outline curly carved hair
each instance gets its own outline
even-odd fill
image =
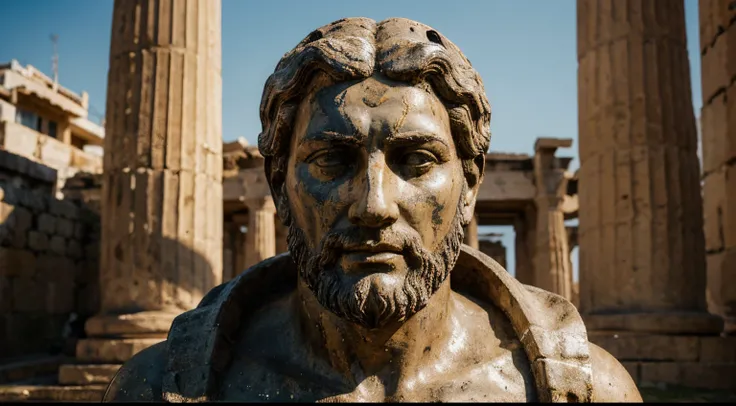
[[[481,78],[456,45],[430,27],[405,18],[392,18],[377,23],[369,18],[348,18],[339,20],[313,31],[293,49],[284,55],[265,84],[260,107],[262,130],[258,138],[258,147],[264,157],[267,178],[272,185],[282,183],[285,176],[287,156],[298,106],[310,88],[310,83],[317,74],[326,74],[335,82],[367,78],[376,71],[391,79],[416,85],[429,84],[446,107],[449,114],[452,134],[465,171],[469,170],[474,161],[485,155],[490,143],[490,125],[491,111]]]

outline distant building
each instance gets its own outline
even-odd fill
[[[0,65],[0,148],[51,167],[57,171],[57,191],[61,189],[66,179],[80,171],[98,173],[102,172],[102,147],[104,135],[104,128],[88,119],[88,96],[86,91],[79,95],[63,87],[31,65],[21,66],[15,59],[8,63]]]

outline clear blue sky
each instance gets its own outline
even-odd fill
[[[531,153],[535,139],[540,136],[573,138],[577,142],[577,80],[575,0],[422,0],[322,1],[284,0],[280,1],[222,0],[222,21],[223,139],[229,141],[242,136],[254,145],[260,129],[258,110],[263,84],[281,56],[315,28],[340,18],[362,16],[380,20],[391,17],[404,17],[420,21],[438,30],[460,47],[483,78],[492,109],[492,151]],[[52,44],[49,37],[52,32],[59,35],[59,78],[62,85],[78,92],[87,90],[94,113],[104,114],[112,6],[112,0],[4,0],[0,7],[3,17],[0,29],[0,62],[16,59],[23,64],[32,64],[47,74],[51,73]],[[698,116],[701,105],[697,0],[685,0],[694,107]],[[504,245],[513,248],[513,232],[508,228],[481,229],[481,231],[504,231]],[[558,154],[577,157],[577,145]],[[509,268],[513,270],[513,250],[509,249]],[[572,165],[577,168],[577,158]]]

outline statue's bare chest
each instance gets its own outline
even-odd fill
[[[436,365],[399,380],[390,380],[385,377],[370,376],[355,384],[346,383],[335,378],[315,375],[313,371],[301,370],[297,367],[291,368],[281,368],[277,365],[267,365],[249,362],[234,362],[225,376],[218,401],[277,401],[334,402],[483,402],[525,402],[536,398],[533,379],[525,363],[519,361],[519,356],[510,352],[495,359],[461,367],[445,366],[446,371],[437,371]]]

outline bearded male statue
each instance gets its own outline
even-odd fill
[[[265,84],[261,105],[262,130],[258,142],[278,216],[288,228],[289,252],[258,263],[231,281],[212,289],[196,308],[177,317],[166,340],[137,354],[120,369],[105,394],[106,401],[321,401],[332,402],[539,401],[552,402],[641,401],[638,390],[626,370],[611,355],[587,340],[586,330],[574,305],[559,296],[518,282],[489,257],[463,244],[463,227],[470,222],[484,171],[485,155],[490,143],[490,108],[481,79],[458,48],[440,33],[418,22],[395,17],[378,23],[366,18],[348,18],[315,30],[283,57]]]

